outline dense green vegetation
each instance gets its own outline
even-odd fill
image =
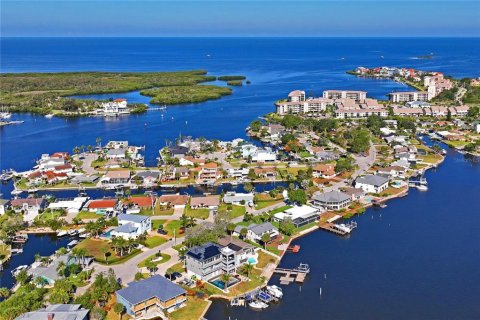
[[[465,104],[480,104],[480,87],[474,87],[472,86],[467,89],[467,92],[463,98]]]
[[[228,81],[241,80],[245,80],[246,78],[245,76],[235,75],[232,75],[228,76],[219,76],[217,79],[221,81]]]
[[[216,76],[207,76],[205,70],[195,70],[193,71],[169,72],[76,72],[54,73],[34,73],[0,74],[0,106],[19,112],[30,112],[45,113],[57,110],[74,112],[87,110],[92,108],[94,101],[69,99],[68,96],[77,95],[114,93],[150,89],[145,91],[153,97],[152,102],[164,103],[168,104],[198,102],[218,98],[224,95],[231,94],[231,89],[217,86],[198,86],[199,83],[216,80]],[[136,106],[134,112],[142,112],[144,108]]]
[[[24,313],[43,307],[43,301],[44,297],[47,292],[47,289],[41,288],[37,288],[32,284],[28,284],[23,286],[20,286],[18,290],[7,299],[0,303],[0,319],[10,320],[14,319]]]
[[[229,88],[210,85],[190,85],[186,86],[169,86],[142,90],[140,94],[152,97],[151,103],[164,104],[196,103],[219,98],[226,95],[230,95],[233,91]]]

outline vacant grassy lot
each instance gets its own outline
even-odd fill
[[[127,261],[134,256],[141,252],[140,250],[134,250],[129,254],[122,256],[118,256],[112,249],[110,245],[109,241],[105,240],[89,239],[85,239],[76,246],[76,248],[84,248],[87,252],[87,256],[92,256],[98,262],[102,264],[109,264],[109,265],[122,263]],[[106,248],[108,256],[107,260],[105,260],[105,255],[103,251]]]

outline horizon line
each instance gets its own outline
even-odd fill
[[[131,35],[14,35],[10,36],[0,36],[0,39],[7,38],[460,38],[466,39],[471,38],[473,39],[480,38],[480,35],[154,35],[150,36],[146,35],[141,35],[137,36]]]

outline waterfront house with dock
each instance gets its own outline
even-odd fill
[[[189,196],[185,195],[182,195],[176,194],[174,195],[161,195],[158,199],[158,203],[162,206],[172,207],[177,208],[183,208],[187,205],[189,200]]]
[[[389,179],[382,176],[376,175],[364,175],[366,176],[359,177],[356,179],[354,184],[355,188],[360,188],[364,190],[365,192],[370,193],[380,193],[384,191],[388,188],[389,180]]]
[[[159,275],[154,275],[146,279],[129,283],[128,286],[116,292],[117,302],[122,304],[125,308],[127,314],[135,319],[140,318],[152,318],[158,316],[165,317],[165,312],[171,312],[185,306],[187,299],[186,292],[183,288],[163,277]]]
[[[218,195],[211,195],[207,196],[197,196],[191,197],[190,202],[190,207],[193,209],[207,208],[213,210],[218,208],[220,204],[220,200]]]
[[[47,202],[42,198],[29,198],[25,199],[15,199],[11,200],[9,206],[17,213],[23,213],[23,218],[24,222],[28,223],[32,223],[39,213],[46,208]]]
[[[94,212],[98,213],[103,214],[108,211],[113,211],[117,208],[118,200],[116,199],[95,199],[97,200],[92,200],[87,203],[86,206],[90,212]]]
[[[346,208],[350,204],[352,200],[350,196],[343,192],[335,190],[324,193],[317,192],[313,195],[312,200],[314,205],[322,207],[328,210],[340,210]]]
[[[279,213],[274,214],[273,220],[280,223],[285,220],[291,220],[294,225],[297,228],[316,221],[320,219],[320,209],[305,205],[300,206],[296,206]]]
[[[242,204],[251,205],[253,206],[253,204],[254,197],[253,193],[237,193],[233,191],[232,192],[228,192],[224,195],[223,200],[224,203],[229,204],[241,205]]]

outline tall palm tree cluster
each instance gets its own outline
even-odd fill
[[[142,239],[129,239],[127,240],[123,238],[119,237],[113,237],[111,241],[111,246],[114,251],[117,255],[123,256],[125,254],[130,254],[133,249],[138,245],[141,240]]]

